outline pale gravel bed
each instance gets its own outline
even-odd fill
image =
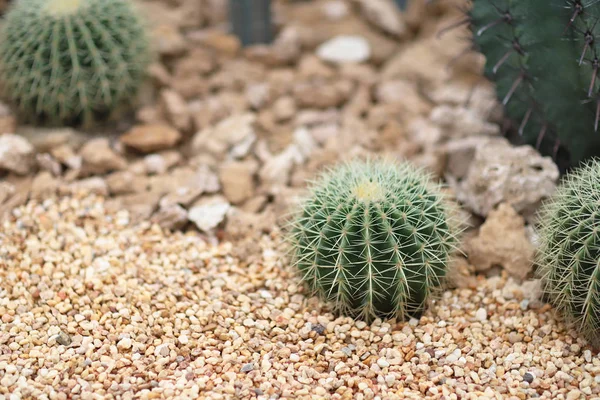
[[[598,398],[600,391],[600,357],[562,325],[548,305],[529,306],[522,289],[502,278],[480,279],[477,290],[457,289],[448,292],[418,321],[367,324],[333,316],[316,298],[307,299],[293,272],[284,264],[278,236],[262,237],[260,261],[247,265],[228,255],[235,244],[208,245],[197,233],[168,233],[148,224],[129,226],[127,213],[108,214],[100,197],[80,197],[27,204],[13,213],[0,230],[0,399],[139,399],[176,398],[236,399],[240,398],[279,399],[394,399],[398,398],[491,399],[565,399]]]

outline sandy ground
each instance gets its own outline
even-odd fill
[[[600,359],[557,321],[550,307],[528,297],[532,290],[504,278],[480,279],[476,289],[450,290],[420,319],[401,323],[376,321],[371,325],[332,315],[317,299],[304,297],[303,290],[280,254],[281,243],[277,233],[261,238],[261,258],[249,266],[230,256],[232,244],[209,245],[196,233],[168,233],[148,223],[131,226],[127,212],[107,213],[101,197],[75,197],[28,204],[14,211],[12,218],[4,222],[0,235],[0,399],[133,398],[385,399],[406,398],[481,399],[573,399],[598,397],[600,390]]]

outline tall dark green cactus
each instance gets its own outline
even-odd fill
[[[273,30],[271,4],[271,0],[229,0],[229,17],[233,32],[240,40],[244,46],[269,43],[273,40]]]
[[[600,81],[597,77],[600,63],[600,3],[596,0],[473,0],[468,20],[472,29],[475,45],[486,57],[485,75],[496,83],[498,97],[506,108],[506,112],[524,142],[536,146],[542,153],[556,157],[559,151],[566,150],[571,166],[600,153]]]

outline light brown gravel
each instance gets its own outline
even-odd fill
[[[600,358],[560,324],[548,306],[531,309],[521,288],[500,278],[479,282],[477,291],[465,289],[449,291],[423,318],[405,323],[365,323],[332,316],[316,299],[307,299],[278,254],[279,238],[262,237],[262,261],[247,266],[230,256],[232,244],[207,245],[196,232],[168,234],[149,224],[129,226],[127,213],[107,214],[99,197],[82,197],[31,203],[16,210],[0,231],[0,399],[152,399],[156,398],[363,399],[435,398],[446,399],[561,399],[598,398],[600,393]]]

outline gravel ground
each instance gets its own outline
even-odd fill
[[[0,399],[207,398],[395,399],[400,398],[525,399],[535,397],[550,399],[598,398],[600,391],[600,359],[558,321],[549,306],[527,299],[528,290],[500,277],[479,280],[476,290],[458,289],[449,292],[420,319],[402,323],[364,323],[334,316],[314,298],[308,300],[276,250],[281,245],[276,233],[261,240],[262,260],[245,266],[230,255],[232,244],[210,245],[196,233],[169,233],[149,224],[130,226],[127,213],[108,214],[100,197],[74,197],[28,204],[14,211],[11,219],[4,221],[0,234]]]

